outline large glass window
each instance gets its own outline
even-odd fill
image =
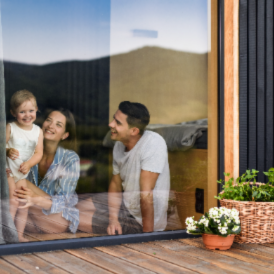
[[[111,234],[129,234],[156,231],[185,229],[185,217],[199,216],[207,209],[210,186],[208,182],[208,132],[210,105],[208,101],[211,72],[210,66],[211,38],[211,0],[99,0],[39,0],[2,0],[1,11],[5,77],[7,128],[7,161],[10,191],[17,193],[17,200],[10,195],[10,209],[20,241],[36,241],[77,237],[90,237]],[[24,139],[25,143],[20,145],[18,139]]]

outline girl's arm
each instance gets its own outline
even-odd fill
[[[19,151],[13,148],[6,148],[6,153],[7,157],[8,157],[13,160],[14,160],[19,157]],[[10,124],[7,124],[6,127],[6,142],[7,144],[10,138],[11,130],[11,128]]]
[[[36,146],[34,154],[29,160],[21,164],[19,171],[23,173],[23,174],[27,174],[29,172],[30,168],[39,163],[42,158],[43,154],[43,133],[41,129],[40,130],[40,134],[39,134],[37,146]]]

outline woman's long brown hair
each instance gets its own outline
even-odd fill
[[[52,112],[57,111],[64,115],[66,118],[65,132],[68,132],[69,134],[68,138],[67,138],[60,144],[62,147],[62,143],[64,143],[64,147],[72,150],[77,152],[77,146],[76,129],[76,125],[75,120],[73,114],[67,109],[62,108],[58,109],[51,109],[47,112],[46,119]]]

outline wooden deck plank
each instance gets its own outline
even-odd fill
[[[41,219],[47,220],[45,221],[49,220],[53,224],[51,225],[57,224],[59,226],[63,226],[64,228],[68,227],[62,223],[58,222],[59,221],[54,221],[48,216],[43,214],[39,214],[39,216]],[[39,232],[42,228],[42,227],[36,224],[30,223],[31,222],[27,222],[28,225],[34,227],[35,229],[37,228]],[[50,230],[47,230],[47,233],[44,234],[57,234]],[[18,221],[22,220],[20,218],[16,217],[14,218]],[[81,231],[79,229],[80,233],[85,233],[87,232]],[[33,214],[31,215],[38,215],[38,214],[31,213]],[[89,216],[88,214],[87,212],[87,216]]]
[[[120,246],[113,246],[49,252],[29,254],[13,256],[13,255],[0,257],[0,273],[18,274],[27,273],[34,274],[38,273],[61,274],[65,273],[76,274],[92,273],[105,274],[109,273],[124,274],[128,273],[132,274],[175,273],[229,273],[244,273],[255,274],[274,273],[274,244],[240,244],[234,243],[231,249],[227,251],[211,250],[206,249],[203,244],[201,238],[197,239],[185,239],[166,241],[158,241],[146,243],[131,244],[127,244]],[[38,236],[49,239],[54,235],[50,234],[39,234]],[[71,233],[63,233],[62,238],[67,237],[71,237]],[[76,237],[86,236],[88,235],[79,233]]]
[[[43,260],[32,254],[28,254],[24,255],[16,255],[2,256],[3,260],[4,260],[9,263],[26,272],[32,274],[40,273],[49,274],[65,274],[70,272],[68,272],[63,270]]]
[[[34,229],[38,229],[39,232],[42,228],[42,227],[36,224],[34,224],[31,222],[27,222],[27,226],[28,225],[34,228]],[[22,221],[22,219],[18,217],[15,217],[15,220],[18,222]],[[45,219],[45,220],[50,218],[45,215],[44,216],[40,216],[40,218]],[[51,230],[47,230],[48,234],[52,234],[53,232]],[[61,225],[63,224],[60,224],[58,222],[52,221],[53,225],[54,223],[58,223],[60,226]],[[32,215],[34,215],[33,213]]]
[[[74,256],[64,251],[53,251],[55,252],[35,253],[36,254],[34,255],[38,257],[62,269],[70,273],[77,274],[95,273],[98,274],[106,274],[113,273],[86,261],[76,256]]]
[[[266,257],[274,259],[274,249],[266,246],[264,246],[257,244],[242,244],[234,243],[232,247],[235,248],[245,250],[252,253],[260,255]]]
[[[45,237],[45,240],[63,239],[65,238],[60,235],[62,234],[54,233],[52,231],[48,230],[47,233],[31,233],[24,231],[24,237],[31,241],[43,241]],[[40,226],[32,224],[34,223],[28,222],[27,222],[27,224],[35,229],[36,229],[37,227],[39,232],[41,230]],[[16,217],[15,218],[17,222],[21,220],[20,218]],[[40,236],[42,235],[47,235],[49,236]],[[22,233],[22,230],[21,232],[18,233]],[[46,219],[45,217],[44,219]]]
[[[92,248],[86,248],[88,249],[67,250],[65,251],[73,255],[86,261],[101,267],[110,271],[113,273],[121,274],[125,274],[129,273],[134,274],[151,274],[156,273],[140,267],[119,258],[114,257],[108,254]]]
[[[67,232],[65,233],[61,233],[61,236],[65,238],[70,238],[70,239],[75,238],[79,238],[94,237],[98,235],[84,232],[77,232],[75,233]]]
[[[175,208],[175,210],[173,214],[169,216],[168,215],[167,225],[165,230],[178,230],[183,229],[182,225],[177,212],[177,208]],[[96,207],[100,206],[100,205],[104,206],[108,206],[108,200],[105,196],[109,195],[107,194],[109,193],[97,193],[96,195],[94,194],[92,195],[92,199],[93,203],[96,203]],[[90,196],[87,194],[82,194],[78,195],[78,201],[83,201],[87,199]],[[171,192],[169,197],[171,198],[175,198],[175,196],[173,192]],[[100,218],[105,218],[108,222],[108,215],[104,216],[100,216]],[[89,213],[83,213],[87,215],[88,218],[89,214]]]
[[[40,233],[30,233],[32,234],[28,234],[37,239],[40,241],[53,240],[64,239],[61,234],[50,234],[46,233],[48,234]]]
[[[96,249],[108,254],[119,258],[126,261],[157,273],[166,274],[173,274],[177,273],[179,274],[186,273],[193,273],[198,272],[181,267],[178,266],[168,262],[163,261],[159,259],[152,256],[148,255],[142,253],[131,249],[124,246],[112,246],[108,247],[97,247]]]
[[[27,272],[23,272],[25,271],[19,269],[11,264],[2,259],[0,259],[0,273],[3,274],[23,274]]]
[[[254,255],[248,252],[241,250],[233,248],[229,249],[231,250],[222,251],[216,250],[210,250],[211,252],[234,258],[239,260],[245,262],[252,264],[252,269],[258,271],[257,273],[273,273],[273,271],[269,272],[270,270],[274,268],[274,265],[268,261],[263,261],[267,258],[258,258],[258,255]],[[179,241],[183,242],[187,244],[195,246],[200,248],[205,249],[204,245],[201,238],[197,239],[180,239]]]
[[[274,243],[264,243],[266,244],[261,244],[259,245],[265,246],[270,248],[274,248]]]
[[[30,241],[38,241],[38,239],[35,239],[37,238],[31,236],[30,234],[26,233],[24,233],[25,238],[26,238]],[[17,230],[11,227],[8,228],[11,230],[16,231],[16,233],[18,233]],[[8,227],[9,226],[1,225],[2,226]]]
[[[230,256],[240,260],[252,263],[256,263],[255,264],[274,269],[274,261],[271,259],[267,257],[265,257],[260,254],[252,254],[251,252],[244,250],[238,249],[233,247],[229,250],[228,250],[225,252],[226,256]],[[203,245],[202,240],[203,239],[194,239],[194,241],[198,242]],[[222,251],[218,251],[216,252],[220,252]]]
[[[159,245],[155,245],[152,243],[144,243],[140,244],[128,244],[124,246],[133,249],[151,256],[152,255],[157,258],[163,261],[169,262],[182,267],[193,270],[197,271],[198,273],[219,274],[220,272],[220,268],[212,263],[189,256],[182,256],[182,254],[172,250],[164,248]],[[227,271],[222,268],[222,273],[236,273],[229,270]]]
[[[93,237],[96,235],[83,232],[79,232],[75,233],[66,232],[64,233],[25,233],[26,238],[29,239],[30,239],[31,236],[34,240],[30,240],[33,241],[43,241],[50,240],[67,239],[82,238],[89,237]]]
[[[210,262],[215,265],[219,267],[221,272],[221,269],[225,269],[231,271],[235,273],[252,273],[256,274],[259,272],[253,270],[253,265],[249,263],[243,262],[239,262],[239,260],[225,256],[222,254],[212,254],[212,252],[206,249],[202,249],[198,247],[186,244],[176,240],[171,241],[156,241],[152,244],[163,246],[162,247],[173,250],[178,252],[184,256],[189,257],[189,256],[198,258],[205,261]]]

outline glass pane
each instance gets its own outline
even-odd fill
[[[73,232],[78,237],[89,237],[110,234],[127,234],[180,229],[185,228],[185,218],[192,216],[200,217],[204,209],[207,186],[208,149],[207,144],[208,106],[208,53],[210,49],[210,3],[205,0],[137,0],[79,0],[23,0],[3,0],[1,8],[6,94],[7,131],[9,141],[7,145],[8,166],[13,174],[9,177],[11,217],[18,231],[19,240],[35,241],[69,238]],[[13,197],[14,189],[19,190],[20,205]],[[25,205],[26,209],[17,208]]]

